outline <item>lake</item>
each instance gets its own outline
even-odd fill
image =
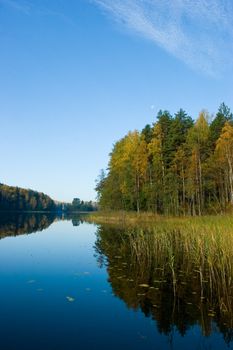
[[[182,257],[168,262],[165,251],[157,247],[154,255],[147,252],[148,246],[141,232],[131,230],[130,237],[124,228],[102,225],[96,225],[85,222],[79,217],[58,217],[54,215],[38,214],[17,215],[1,214],[0,219],[0,327],[1,350],[16,350],[106,349],[233,349],[232,311],[226,306],[231,304],[231,284],[223,290],[213,280],[212,285],[204,274],[199,284],[200,272],[193,267],[186,268],[187,264]]]

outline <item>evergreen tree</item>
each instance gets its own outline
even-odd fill
[[[212,147],[215,148],[216,144],[216,140],[217,141],[226,122],[228,122],[233,123],[233,115],[230,110],[231,109],[224,104],[226,103],[222,103],[219,108],[217,113],[216,116],[212,122],[210,126],[210,138]]]

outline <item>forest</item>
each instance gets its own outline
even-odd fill
[[[0,211],[51,211],[59,213],[61,212],[65,213],[74,212],[81,212],[96,211],[97,207],[96,203],[91,201],[83,201],[78,198],[74,198],[72,203],[61,202],[55,201],[47,195],[43,193],[39,192],[33,190],[10,186],[0,183]]]
[[[158,112],[156,122],[151,125],[146,125],[142,131],[131,131],[125,136],[114,144],[110,157],[107,171],[102,170],[96,185],[96,190],[98,195],[99,205],[102,210],[111,210],[142,211],[168,215],[198,215],[223,213],[231,209],[233,202],[233,115],[229,107],[222,103],[214,117],[209,114],[207,110],[202,110],[195,121],[181,108],[173,117],[167,110]]]
[[[0,184],[0,210],[11,211],[53,211],[57,210],[57,205],[48,195],[28,189],[24,189],[17,187],[10,186],[2,184]]]

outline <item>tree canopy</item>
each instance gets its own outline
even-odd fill
[[[98,194],[99,204],[102,209],[146,211],[152,211],[156,213],[171,215],[201,215],[205,213],[214,213],[226,211],[233,202],[233,115],[228,107],[222,102],[212,122],[209,113],[203,109],[195,121],[181,108],[173,117],[168,111],[159,110],[156,122],[151,125],[147,124],[140,133],[138,130],[131,132],[115,143],[112,150],[107,171],[102,173],[97,183],[96,189]]]

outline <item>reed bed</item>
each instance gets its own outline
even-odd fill
[[[97,217],[96,223],[105,221],[105,225],[99,225],[99,231],[97,244],[106,256],[110,267],[110,280],[115,290],[131,307],[139,304],[143,308],[144,298],[151,300],[151,305],[163,304],[159,310],[166,309],[168,304],[172,306],[169,311],[171,315],[170,323],[182,324],[181,305],[185,305],[185,313],[191,313],[193,318],[197,320],[206,335],[210,332],[212,320],[221,328],[233,329],[233,219],[232,215],[189,218],[154,217],[144,214],[135,217],[135,214],[124,214],[124,222],[119,214],[109,215],[107,219],[99,214],[91,217],[91,221]],[[124,273],[118,273],[119,263],[117,257],[121,257],[128,267],[123,267]],[[156,308],[153,312],[155,319],[162,317]],[[146,293],[140,292],[143,285]],[[166,301],[162,300],[166,294]]]

